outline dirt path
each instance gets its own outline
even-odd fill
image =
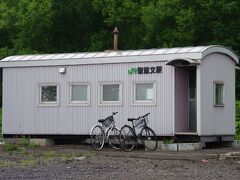
[[[128,153],[120,151],[114,151],[110,149],[104,149],[104,151],[98,152],[92,151],[88,146],[54,146],[52,147],[30,148],[16,152],[6,152],[0,149],[0,179],[24,179],[28,178],[33,179],[107,179],[190,179],[240,179],[240,162],[237,160],[224,160],[220,161],[218,158],[219,154],[237,150],[231,149],[205,150],[201,151],[187,152],[180,153],[176,152],[146,152],[142,150],[136,150],[132,153]]]

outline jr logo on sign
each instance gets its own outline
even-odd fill
[[[143,67],[131,68],[128,70],[128,74],[132,75],[135,74],[149,74],[162,73],[162,66],[158,66],[154,67]]]

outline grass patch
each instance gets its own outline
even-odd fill
[[[21,146],[25,146],[26,147],[30,145],[30,140],[26,138],[23,137],[19,139],[17,143],[17,145]]]
[[[23,166],[27,166],[27,167],[31,166],[35,166],[36,165],[38,161],[34,159],[24,159],[26,160],[21,160],[20,165]]]
[[[0,168],[4,168],[16,166],[18,164],[14,161],[0,161]]]
[[[60,160],[65,161],[72,160],[78,155],[76,153],[72,152],[70,153],[64,153],[59,155],[60,159]]]
[[[3,146],[3,150],[6,151],[10,152],[15,151],[19,151],[22,149],[16,144],[12,144],[6,141],[4,145]]]
[[[94,151],[91,151],[83,153],[83,156],[86,157],[92,157],[96,156],[96,153]]]
[[[173,144],[174,142],[175,141],[171,138],[164,138],[163,143],[166,144]]]
[[[39,145],[31,143],[27,146],[30,148],[34,148],[39,147]]]
[[[43,154],[43,156],[47,158],[53,158],[57,157],[57,153],[54,151],[49,151]]]
[[[9,152],[7,153],[15,152],[19,152],[23,154],[25,153],[25,148],[33,148],[38,147],[38,145],[30,143],[30,139],[29,138],[25,138],[23,135],[21,138],[15,138],[8,141],[9,140],[5,140],[5,142],[2,146],[4,151]]]
[[[4,145],[2,145],[4,151],[11,152],[16,151],[21,152],[25,152],[25,148],[27,147],[31,148],[38,147],[38,146],[34,144],[30,144],[30,140],[26,138],[22,137],[23,138],[18,138],[15,142],[15,140],[11,143],[6,140],[5,141]]]

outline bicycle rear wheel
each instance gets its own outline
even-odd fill
[[[144,127],[141,131],[140,136],[140,138],[146,149],[150,151],[155,151],[157,148],[157,138],[155,133],[152,129],[148,127]]]
[[[91,133],[91,144],[94,149],[98,151],[102,149],[104,145],[104,141],[105,137],[103,128],[99,125],[97,125],[93,127]]]
[[[130,126],[125,125],[125,126],[122,127],[120,131],[120,137],[119,135],[120,140],[120,144],[122,149],[125,151],[129,152],[133,149],[136,142],[136,136],[133,130]]]
[[[119,138],[120,130],[116,128],[113,128],[113,129],[109,131],[109,137],[108,142],[113,148],[114,149],[121,149]]]

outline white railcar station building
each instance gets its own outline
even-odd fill
[[[58,54],[9,56],[0,61],[0,66],[3,70],[3,136],[8,137],[13,137],[17,135],[23,135],[35,137],[80,136],[88,135],[91,128],[99,119],[107,116],[116,111],[119,112],[115,120],[118,128],[127,123],[127,117],[137,117],[146,113],[150,112],[149,125],[159,137],[172,136],[181,136],[193,135],[199,139],[231,141],[235,134],[235,65],[239,63],[238,56],[231,50],[225,47],[215,45],[209,46],[137,50]]]

